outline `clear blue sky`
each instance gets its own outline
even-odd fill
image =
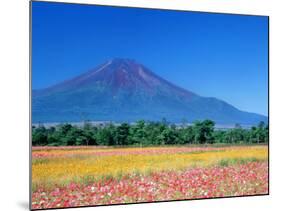
[[[268,107],[267,99],[268,95],[268,18],[259,16],[245,16],[160,10],[151,10],[136,8],[123,8],[54,3],[32,2],[32,89],[44,88],[80,74],[110,59],[118,57],[131,58],[143,64],[159,75],[173,83],[203,96],[215,97],[224,100],[242,110],[263,114],[267,115]]]

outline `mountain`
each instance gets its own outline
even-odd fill
[[[262,115],[241,111],[224,101],[211,97],[202,97],[192,92],[179,87],[160,77],[155,74],[143,65],[133,60],[127,59],[113,59],[83,74],[50,87],[38,90],[32,90],[32,122],[73,122],[86,120],[97,121],[113,121],[117,122],[126,121],[133,122],[141,119],[148,120],[161,120],[163,117],[172,122],[180,122],[184,119],[190,121],[206,119],[211,119],[220,124],[231,124],[235,123],[246,124],[255,124],[260,121],[267,121],[267,117]]]

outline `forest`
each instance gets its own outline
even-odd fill
[[[209,120],[197,121],[190,125],[185,123],[178,125],[172,124],[163,119],[162,121],[156,122],[152,122],[141,120],[131,124],[127,123],[117,124],[109,123],[105,124],[95,125],[88,121],[85,121],[82,126],[76,126],[68,123],[60,124],[56,126],[46,127],[42,124],[36,126],[32,126],[32,146],[86,146],[90,145],[111,146],[122,146],[126,145],[137,146],[168,145],[201,144],[251,144],[268,143],[269,136],[268,138],[269,130],[268,125],[261,121],[259,124],[248,129],[243,128],[237,123],[234,128],[226,129],[215,129],[215,121]]]

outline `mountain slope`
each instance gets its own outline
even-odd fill
[[[144,66],[130,59],[113,59],[101,65],[96,68],[76,77],[45,89],[37,90],[33,90],[32,95],[32,122],[67,122],[88,120],[97,121],[135,121],[140,119],[151,120],[160,120],[164,117],[170,121],[175,122],[179,122],[184,118],[191,121],[209,118],[219,123],[230,124],[234,123],[249,124],[253,124],[262,121],[267,121],[267,117],[260,115],[241,111],[223,101],[213,98],[202,97],[194,93],[179,87],[158,76]]]

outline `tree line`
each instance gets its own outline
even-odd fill
[[[198,121],[191,125],[183,123],[179,126],[169,123],[164,119],[159,122],[149,122],[141,120],[133,124],[124,123],[117,125],[110,123],[102,125],[94,125],[89,122],[85,122],[81,127],[75,126],[67,123],[56,126],[52,126],[47,128],[44,125],[32,126],[32,146],[61,146],[90,145],[115,146],[132,145],[140,146],[159,145],[171,145],[194,144],[210,144],[217,143],[240,144],[249,144],[268,143],[268,125],[261,121],[257,126],[254,126],[249,129],[242,128],[239,124],[236,124],[234,128],[228,129],[215,129],[215,122],[210,120]]]

